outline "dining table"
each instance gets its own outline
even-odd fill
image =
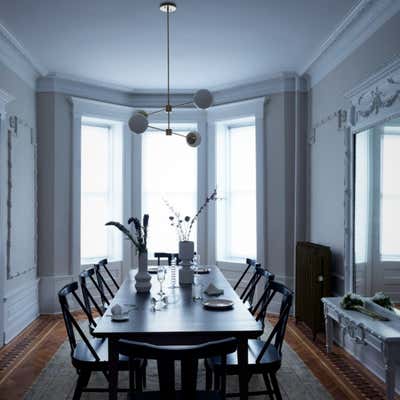
[[[223,294],[217,297],[233,301],[232,307],[223,311],[206,308],[202,302],[209,297],[203,294],[203,301],[194,301],[192,294],[192,285],[183,285],[168,290],[171,274],[167,271],[167,279],[164,285],[167,296],[166,307],[160,310],[154,311],[154,300],[159,290],[159,283],[156,275],[152,275],[152,287],[150,293],[136,293],[134,276],[137,270],[131,270],[128,277],[124,280],[107,309],[99,321],[93,333],[96,337],[108,339],[109,362],[110,366],[109,400],[117,400],[117,383],[113,377],[117,376],[116,371],[118,367],[118,354],[115,344],[121,339],[140,341],[157,345],[181,345],[198,344],[231,337],[235,337],[238,342],[239,383],[240,399],[248,399],[248,339],[258,338],[263,332],[261,323],[256,320],[234,290],[217,266],[211,266],[208,274],[196,274],[196,283],[201,285],[204,290],[211,283],[223,290]],[[111,308],[118,304],[126,310],[128,318],[124,321],[114,321],[111,317]]]

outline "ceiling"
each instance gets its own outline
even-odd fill
[[[173,89],[191,89],[205,87],[212,89],[227,87],[240,83],[253,82],[284,71],[300,72],[317,52],[321,45],[356,4],[356,0],[176,0],[178,10],[171,17],[171,85]],[[155,90],[165,87],[166,27],[165,14],[159,11],[159,0],[0,0],[0,22],[47,72],[78,80],[142,90]]]

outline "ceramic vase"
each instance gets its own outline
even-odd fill
[[[150,292],[151,286],[151,277],[147,270],[148,264],[148,255],[147,251],[145,252],[139,253],[138,258],[139,265],[137,274],[135,276],[135,288],[138,293],[146,293]]]
[[[182,285],[191,285],[193,282],[193,278],[194,274],[192,268],[191,270],[192,261],[194,254],[194,241],[179,241],[179,257],[181,261],[181,268],[179,271],[179,283]]]

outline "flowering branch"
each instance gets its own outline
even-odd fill
[[[193,217],[186,216],[182,219],[180,215],[167,200],[163,199],[164,202],[169,209],[173,215],[169,216],[170,224],[175,227],[180,241],[185,241],[189,240],[193,226],[198,219],[203,210],[207,207],[210,201],[217,200],[217,191],[215,188],[214,191],[207,197],[205,201]]]

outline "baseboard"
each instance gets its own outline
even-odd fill
[[[31,281],[18,288],[8,292],[5,297],[5,343],[9,342],[16,336],[34,320],[39,316],[39,279]]]
[[[39,306],[40,314],[57,314],[61,312],[59,303],[58,298],[58,291],[64,286],[69,283],[73,282],[74,278],[73,275],[58,275],[54,276],[44,276],[40,277],[39,294]]]

